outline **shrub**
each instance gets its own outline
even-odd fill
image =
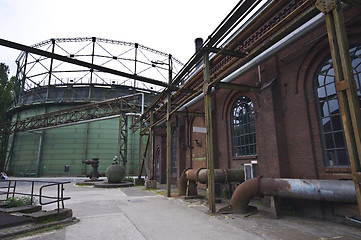
[[[30,197],[20,197],[22,198],[16,197],[9,197],[11,198],[7,198],[5,202],[7,208],[18,207],[29,205],[33,204]],[[34,201],[33,202],[34,204]]]

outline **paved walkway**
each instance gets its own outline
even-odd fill
[[[287,239],[293,240],[302,239],[361,239],[361,228],[352,227],[321,221],[291,217],[283,217],[277,221],[259,213],[252,215],[241,215],[237,214],[221,215],[217,214],[213,216],[207,215],[207,206],[200,200],[185,201],[181,199],[167,198],[151,191],[142,190],[145,187],[135,187],[119,189],[105,189],[86,186],[77,186],[73,183],[65,186],[65,192],[67,196],[71,196],[71,200],[65,202],[65,207],[73,209],[73,215],[80,220],[78,223],[56,230],[43,233],[33,236],[25,237],[19,239],[49,239],[53,240],[74,239],[128,239],[135,240],[140,239],[155,240],[164,239],[181,240],[204,239]]]

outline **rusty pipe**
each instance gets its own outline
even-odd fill
[[[242,182],[244,179],[244,170],[242,169],[214,169],[214,178],[216,183],[222,183],[224,184],[232,182]],[[198,181],[203,184],[207,183],[207,169],[201,169],[198,174]]]
[[[186,195],[187,184],[187,180],[186,175],[187,171],[191,169],[189,168],[188,168],[184,170],[181,175],[178,181],[178,190],[179,196],[183,196]]]
[[[186,195],[187,183],[187,181],[199,182],[200,183],[205,184],[208,182],[207,178],[207,174],[208,170],[203,168],[199,168],[201,169],[188,169],[184,170],[179,179],[178,189],[180,197],[181,196]],[[240,182],[244,181],[244,170],[242,169],[214,169],[214,170],[215,183],[219,183],[226,184],[232,182]]]
[[[354,185],[352,180],[334,180],[300,179],[285,179],[263,178],[257,178],[255,179],[251,179],[246,181],[239,186],[234,193],[231,199],[231,206],[233,211],[244,213],[247,211],[247,205],[252,198],[256,196],[276,196],[281,197],[302,199],[326,201],[356,203],[356,195]]]

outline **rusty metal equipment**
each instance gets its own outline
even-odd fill
[[[188,169],[184,170],[179,180],[178,184],[179,196],[192,196],[197,195],[196,182],[203,184],[208,184],[208,170],[204,168],[199,169]],[[214,178],[214,182],[217,183],[225,184],[233,182],[237,182],[239,183],[244,181],[244,169],[215,169],[213,174]]]
[[[92,166],[92,170],[90,174],[89,175],[90,180],[93,181],[97,181],[100,175],[98,171],[99,162],[99,158],[91,158],[93,159],[83,160],[82,159],[82,163],[84,163],[88,165],[90,165]]]

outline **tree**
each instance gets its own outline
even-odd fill
[[[16,77],[10,77],[10,81],[8,76],[10,71],[8,66],[3,63],[0,63],[0,170],[3,170],[6,156],[6,152],[9,135],[9,132],[5,131],[5,125],[9,120],[7,116],[7,111],[9,108],[11,106],[14,92],[14,86],[16,81]]]
[[[9,80],[8,76],[9,72],[9,67],[3,63],[0,63],[0,123],[8,121],[8,118],[6,117],[6,113],[12,102],[13,93],[15,81],[15,77],[13,77]]]

